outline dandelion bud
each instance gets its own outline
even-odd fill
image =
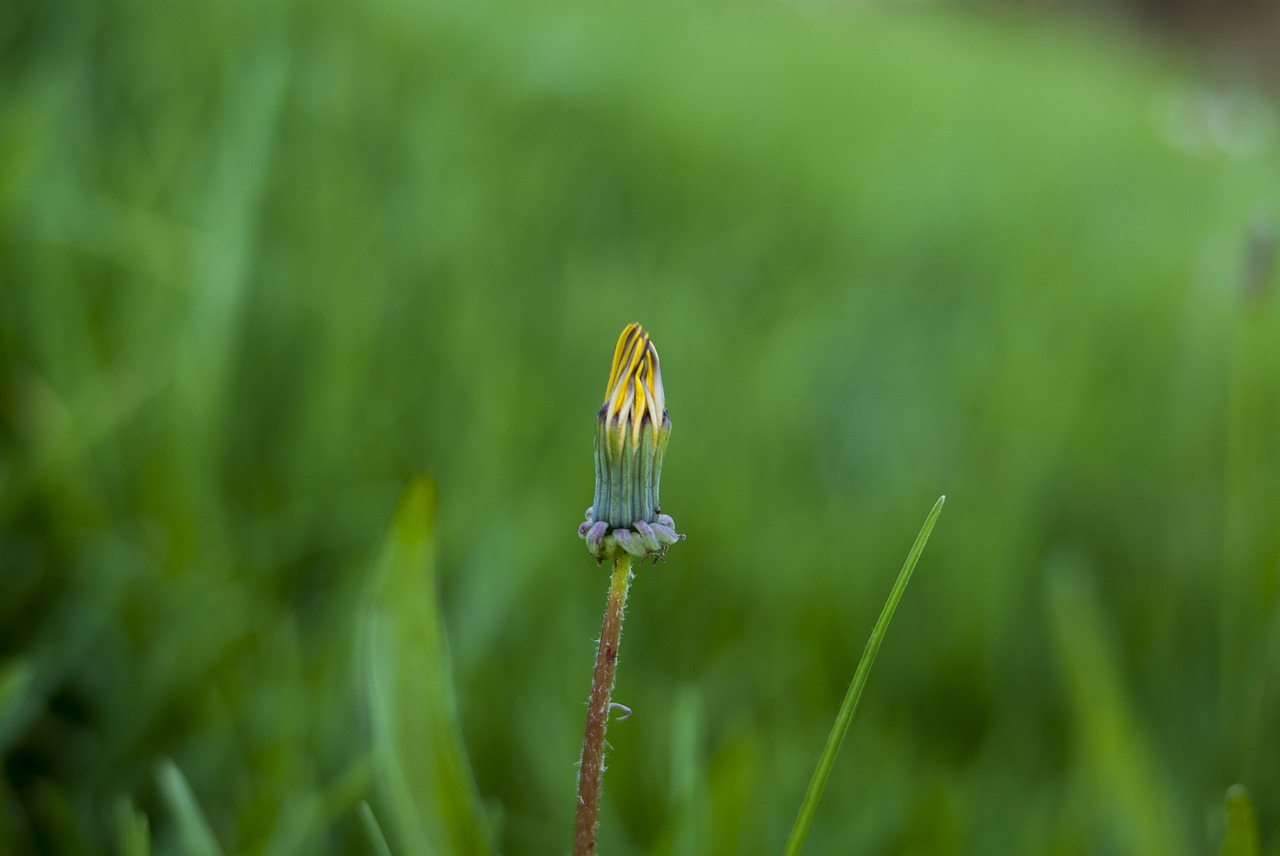
[[[676,534],[668,516],[660,513],[659,494],[661,471],[671,427],[667,413],[658,354],[646,331],[636,323],[625,328],[617,343],[603,405],[597,417],[595,440],[595,501],[587,513],[588,521],[578,530],[594,556],[601,560],[618,546],[634,556],[663,555],[669,544],[684,537]],[[601,522],[610,533],[600,537]]]

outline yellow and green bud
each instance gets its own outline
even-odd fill
[[[595,500],[578,532],[599,561],[618,547],[637,557],[664,555],[668,546],[685,536],[675,534],[672,518],[661,513],[659,495],[661,471],[671,427],[667,412],[658,354],[647,332],[638,324],[631,324],[623,331],[617,343],[603,405],[597,417],[595,440]]]

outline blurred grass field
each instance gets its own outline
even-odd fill
[[[394,853],[568,853],[585,698],[607,581],[574,533],[591,496],[593,424],[618,331],[639,320],[660,348],[673,427],[662,505],[690,537],[634,584],[614,698],[636,712],[611,728],[600,846],[605,854],[778,854],[855,663],[919,523],[939,493],[949,502],[889,633],[809,837],[810,854],[1216,854],[1229,785],[1249,788],[1267,855],[1280,851],[1280,327],[1268,242],[1280,220],[1280,150],[1273,102],[1253,100],[1244,144],[1196,145],[1198,69],[1135,34],[1059,20],[1033,24],[928,6],[408,2],[10,0],[0,15],[0,854],[154,853],[373,854],[370,817]]]

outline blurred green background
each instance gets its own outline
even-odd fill
[[[863,644],[918,527],[939,493],[949,502],[889,633],[812,830],[807,853],[1215,854],[1224,834],[1223,793],[1236,782],[1250,789],[1267,853],[1280,854],[1280,345],[1274,234],[1280,215],[1280,144],[1273,100],[1180,47],[1100,19],[998,15],[954,6],[798,3],[189,2],[8,0],[0,23],[0,853],[171,853],[376,853],[370,817],[396,853],[567,853],[584,708],[607,581],[574,533],[592,496],[592,430],[616,336],[628,321],[643,322],[660,350],[673,427],[662,504],[689,538],[636,576],[614,697],[636,713],[611,727],[600,849],[605,854],[778,854]]]

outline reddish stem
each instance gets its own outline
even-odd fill
[[[596,660],[580,764],[573,855],[578,856],[592,856],[596,849],[606,727],[608,722],[611,696],[625,607],[631,576],[631,557],[620,550],[615,560]]]

